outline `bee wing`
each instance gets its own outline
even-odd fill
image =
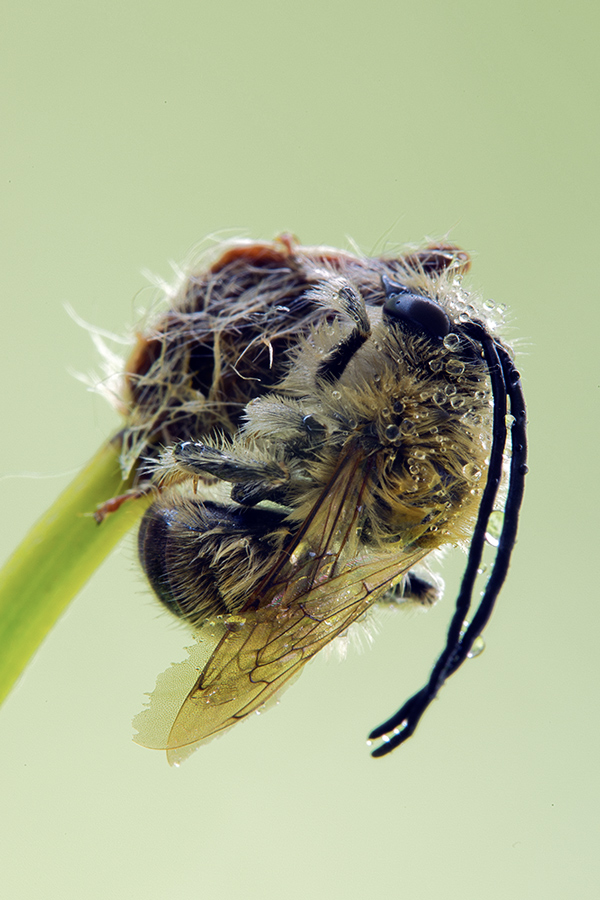
[[[197,636],[198,643],[189,650],[191,656],[160,676],[149,707],[133,721],[141,733],[134,739],[145,746],[166,748],[169,763],[178,765],[202,742],[218,734],[265,705],[295,676],[312,656],[361,616],[389,586],[426,555],[424,551],[370,552],[357,547],[356,523],[366,476],[360,458],[349,452],[340,464],[332,482],[315,503],[293,542],[277,560],[238,616],[223,617],[202,627]]]

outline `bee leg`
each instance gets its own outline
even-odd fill
[[[368,338],[371,332],[370,322],[362,296],[354,287],[347,283],[334,294],[328,297],[328,291],[324,291],[323,303],[340,311],[354,323],[354,327],[320,363],[316,372],[316,380],[323,379],[334,381],[340,378],[348,364],[357,351]]]
[[[418,604],[424,607],[431,607],[439,600],[442,592],[440,586],[426,580],[412,571],[409,571],[400,582],[384,593],[378,602],[385,604],[404,604],[409,603]]]
[[[156,488],[150,481],[140,481],[136,488],[130,489],[123,494],[111,498],[100,504],[92,514],[97,523],[101,524],[109,515],[118,511],[123,504],[129,501],[139,499],[145,496]]]
[[[267,461],[256,459],[243,453],[236,454],[208,446],[200,442],[186,441],[176,445],[169,450],[170,463],[190,475],[204,475],[208,474],[233,484],[231,495],[233,501],[250,507],[263,500],[270,500],[283,503],[292,477],[290,471],[285,463],[274,460]]]
[[[442,592],[441,586],[419,576],[410,570],[405,577],[406,582],[404,595],[408,600],[419,603],[424,606],[433,606],[440,599]]]
[[[170,461],[180,469],[191,475],[210,474],[222,480],[235,483],[262,478],[267,480],[285,477],[286,467],[281,463],[273,461],[267,462],[242,453],[238,454],[221,450],[204,444],[200,442],[184,441],[171,448],[169,452]]]

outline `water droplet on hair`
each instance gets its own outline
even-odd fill
[[[491,311],[491,310],[495,309],[496,305],[494,300],[492,299],[487,299],[487,300],[483,302],[483,309],[487,311]]]
[[[457,349],[460,345],[460,339],[458,335],[454,333],[450,333],[444,337],[442,342],[444,347],[448,350],[453,351]]]
[[[507,429],[511,429],[514,424],[516,420],[515,417],[510,414],[505,415],[505,424]]]
[[[500,510],[494,510],[490,515],[486,528],[485,539],[490,546],[497,547],[499,543],[499,539],[501,534],[504,518],[504,513]]]
[[[408,436],[414,434],[417,429],[416,423],[409,419],[404,419],[400,425],[400,429],[401,433]]]
[[[448,374],[452,376],[458,376],[462,374],[465,370],[465,364],[461,360],[454,358],[447,360],[445,365],[445,369]]]
[[[465,465],[462,469],[462,471],[466,478],[471,481],[476,481],[480,479],[482,473],[480,468],[474,463],[470,462]]]
[[[432,372],[438,372],[442,369],[443,363],[439,357],[435,357],[429,361],[428,365]]]
[[[388,440],[393,441],[398,437],[400,433],[400,429],[395,424],[391,424],[386,427],[385,432],[385,436]]]
[[[335,390],[332,393],[332,397],[337,400],[341,398],[341,394],[339,391]]]
[[[482,636],[478,636],[475,640],[470,650],[467,655],[467,658],[470,659],[474,658],[480,655],[485,649],[485,642]]]

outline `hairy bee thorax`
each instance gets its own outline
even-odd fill
[[[455,302],[448,284],[420,275],[421,299],[436,305],[448,323],[444,335],[432,334],[363,305],[364,318],[355,311],[362,300],[351,286],[336,278],[322,287],[323,306],[332,299],[331,307],[351,322],[336,319],[312,328],[292,355],[288,376],[272,393],[248,404],[242,435],[250,437],[249,453],[256,453],[259,448],[270,458],[287,455],[304,462],[306,478],[293,498],[290,520],[302,521],[316,500],[321,486],[331,480],[343,453],[361,456],[367,482],[361,512],[362,540],[370,545],[399,543],[406,548],[417,543],[427,549],[466,538],[471,529],[485,474],[490,446],[491,417],[489,383],[481,350],[469,339],[451,330],[453,323],[448,314]],[[340,366],[339,347],[352,347],[345,365]],[[349,300],[350,313],[340,301],[340,294]],[[321,300],[318,289],[311,296]],[[332,282],[337,291],[331,298]],[[351,328],[353,318],[360,326]]]

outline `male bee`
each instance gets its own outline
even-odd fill
[[[525,471],[525,411],[519,378],[509,351],[495,333],[493,314],[478,306],[461,284],[469,257],[453,245],[440,243],[393,258],[365,258],[325,248],[304,248],[285,235],[271,244],[235,242],[204,270],[186,280],[172,306],[140,341],[126,370],[130,417],[124,436],[124,467],[143,454],[157,494],[141,522],[138,554],[150,584],[164,606],[191,626],[197,639],[187,660],[171,667],[159,679],[149,707],[135,719],[139,744],[166,749],[170,763],[179,763],[202,742],[263,707],[313,656],[379,602],[431,604],[438,597],[435,587],[412,570],[437,547],[471,541],[466,570],[445,646],[427,685],[369,737],[384,739],[372,754],[380,757],[408,738],[443,683],[469,655],[491,613],[506,572],[515,537]],[[466,625],[487,529],[507,467],[509,471],[505,515],[494,567],[475,615]],[[511,430],[510,454],[507,449],[507,421]]]

